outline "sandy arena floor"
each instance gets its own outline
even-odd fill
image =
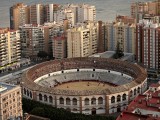
[[[78,82],[74,82],[64,83],[60,85],[58,85],[54,88],[56,89],[67,90],[80,90],[78,91],[85,90],[97,90],[95,89],[102,90],[108,88],[110,86],[112,86],[106,83],[98,82],[94,81],[96,82],[92,81],[80,81]]]

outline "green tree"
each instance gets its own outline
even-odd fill
[[[120,48],[120,42],[118,40],[117,45],[116,52],[115,53],[113,57],[113,58],[117,59],[122,57],[123,55],[124,57],[124,54],[122,50]]]
[[[95,116],[90,115],[86,115],[78,113],[72,113],[63,109],[64,108],[56,108],[50,105],[45,104],[35,101],[24,98],[23,97],[22,104],[23,102],[22,106],[24,113],[26,112],[31,114],[43,117],[50,118],[52,120],[115,120],[115,117],[109,116],[105,116],[93,115]]]
[[[49,55],[44,51],[38,51],[40,52],[36,55],[41,58],[45,58]]]

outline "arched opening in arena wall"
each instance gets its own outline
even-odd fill
[[[44,100],[45,102],[48,101],[47,97],[48,96],[44,95]]]
[[[98,104],[103,104],[103,99],[104,98],[100,97],[98,99]]]
[[[89,99],[87,98],[85,98],[85,105],[89,105]]]
[[[140,87],[138,87],[137,92],[139,95],[140,93]]]
[[[60,104],[64,104],[64,99],[62,97],[59,99],[60,103]]]
[[[26,96],[26,89],[24,87],[24,93]]]
[[[27,95],[29,98],[29,91],[27,89]]]
[[[70,98],[66,98],[66,105],[70,105],[71,101]]]
[[[111,103],[115,103],[115,96],[112,96],[111,99]]]
[[[91,111],[92,115],[94,115],[96,114],[96,108],[92,108],[92,113]]]
[[[42,100],[42,94],[39,94],[39,100]]]
[[[77,105],[77,99],[75,98],[73,98],[73,105]]]
[[[96,98],[92,98],[91,100],[91,104],[94,105],[96,104]]]
[[[52,103],[53,101],[53,100],[52,96],[49,96],[49,102]]]
[[[124,102],[126,99],[126,94],[123,94],[122,99]]]
[[[134,95],[136,95],[137,91],[135,87],[134,91]]]
[[[117,97],[117,102],[120,102],[121,100],[121,96],[119,94]]]
[[[30,98],[32,98],[32,92],[30,90]]]

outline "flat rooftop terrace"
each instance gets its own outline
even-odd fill
[[[7,91],[12,89],[16,87],[16,85],[7,84],[7,83],[0,82],[0,94],[5,93]]]

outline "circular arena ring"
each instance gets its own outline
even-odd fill
[[[58,108],[63,108],[67,110],[75,113],[92,114],[109,114],[122,111],[128,105],[130,101],[134,99],[138,94],[142,94],[147,88],[147,75],[146,70],[136,64],[133,64],[126,62],[112,59],[100,58],[70,58],[66,59],[49,61],[39,64],[30,69],[23,74],[22,80],[23,96],[30,99],[42,102],[48,104],[52,105]]]

